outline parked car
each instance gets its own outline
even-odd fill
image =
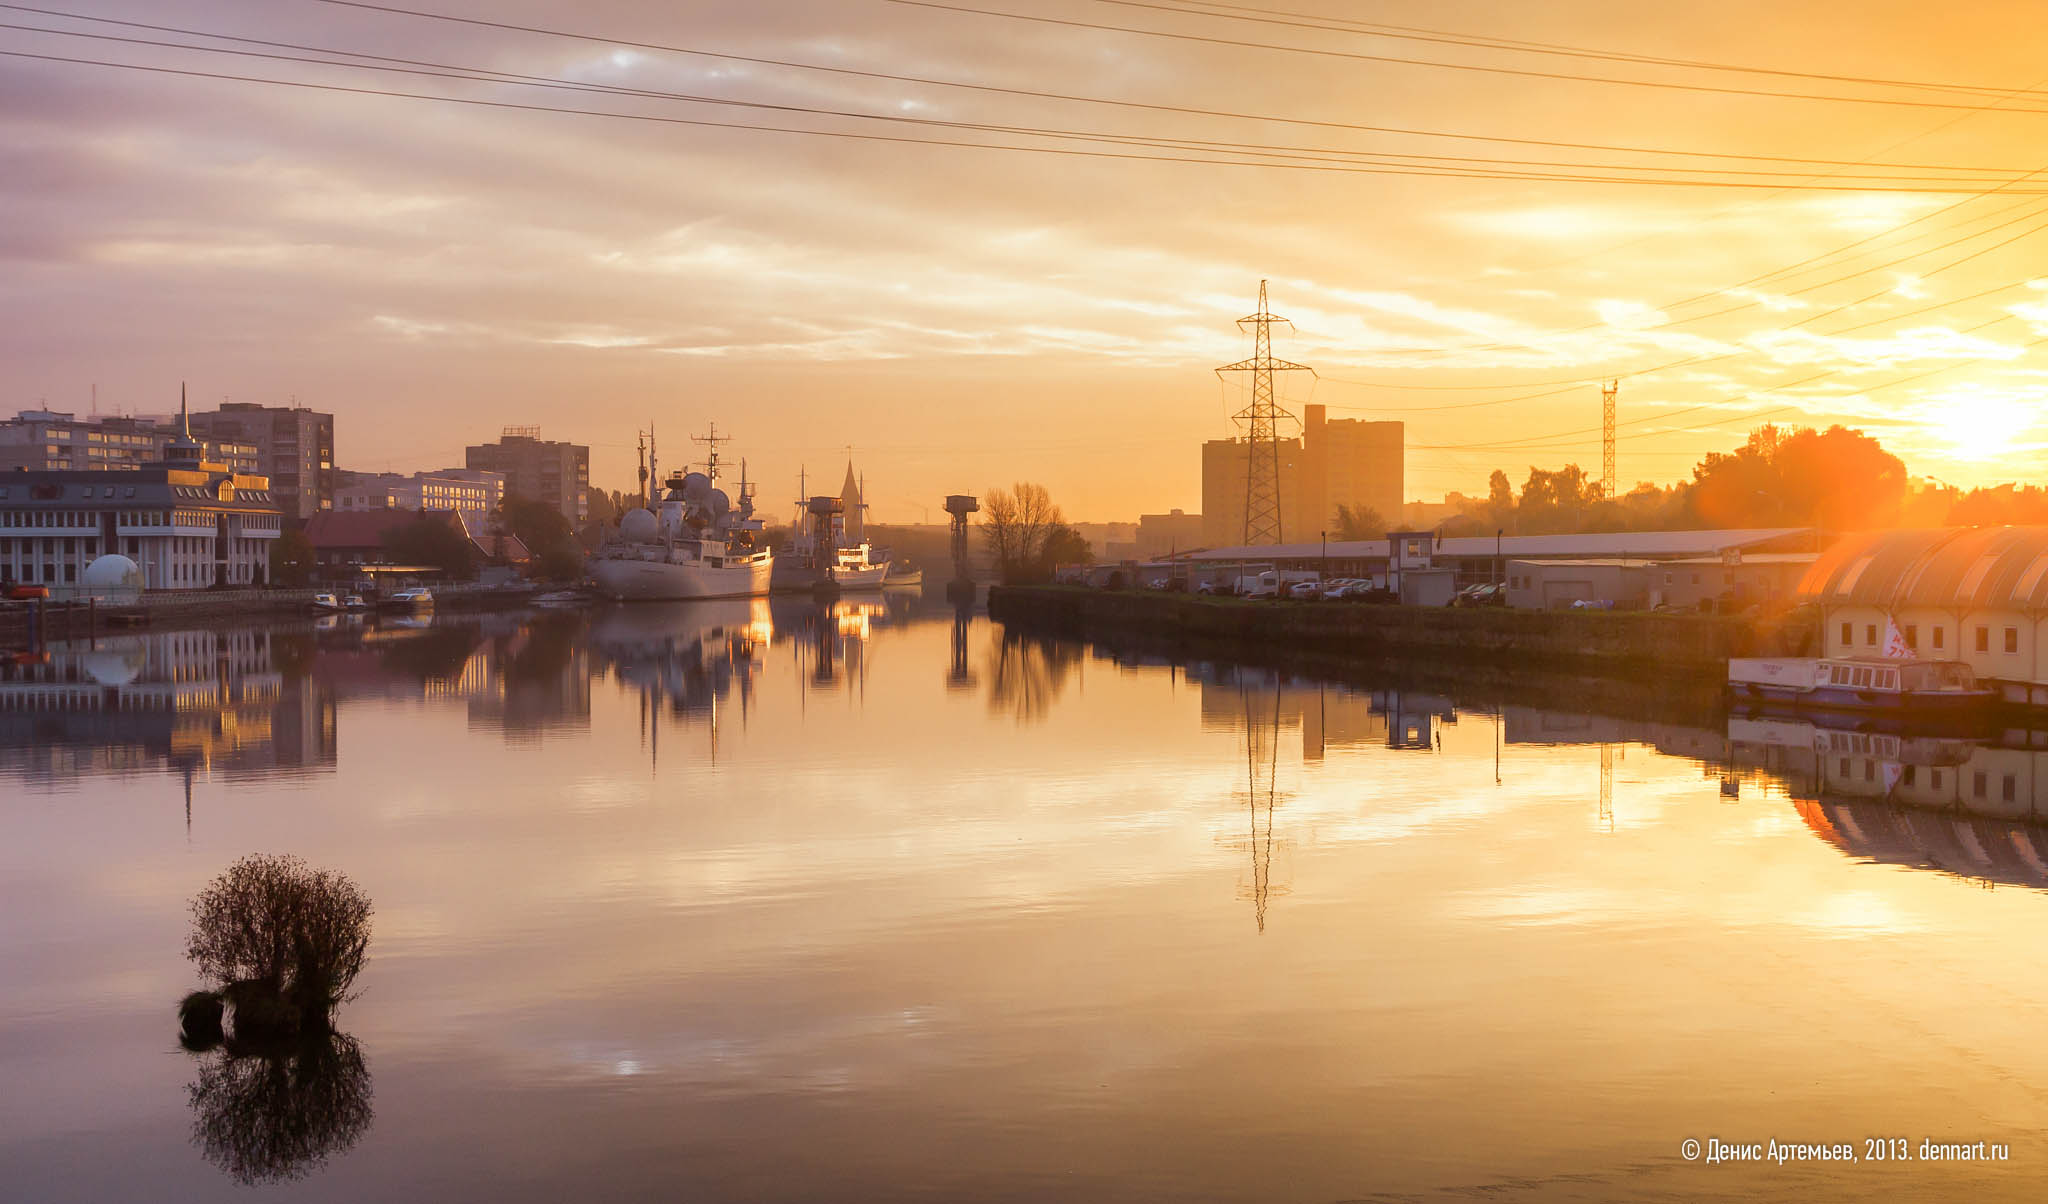
[[[1504,606],[1506,602],[1506,593],[1502,584],[1490,582],[1469,586],[1461,590],[1450,600],[1449,605],[1456,607]]]
[[[1301,600],[1316,600],[1324,596],[1323,586],[1316,582],[1310,581],[1302,581],[1291,584],[1288,588],[1287,593],[1290,598]]]
[[[1221,586],[1214,582],[1205,581],[1198,584],[1195,589],[1195,593],[1202,596],[1216,596],[1225,592]]]

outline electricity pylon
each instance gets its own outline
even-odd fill
[[[1616,399],[1618,392],[1618,380],[1611,380],[1602,386],[1603,412],[1603,496],[1612,500],[1616,495],[1616,446],[1615,425]]]
[[[1242,540],[1245,545],[1282,543],[1283,529],[1280,490],[1279,422],[1295,417],[1277,406],[1273,383],[1274,371],[1307,371],[1314,374],[1310,367],[1274,358],[1271,353],[1270,328],[1275,323],[1288,324],[1288,320],[1268,312],[1266,280],[1260,280],[1258,312],[1238,320],[1241,329],[1251,328],[1255,335],[1254,357],[1218,368],[1216,372],[1250,372],[1252,376],[1252,399],[1246,408],[1233,416],[1246,430],[1246,494]]]

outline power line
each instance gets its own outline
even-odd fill
[[[176,34],[370,60],[365,63],[262,52],[0,22],[0,29],[222,55],[606,95],[670,100],[682,103],[731,107],[939,128],[1167,149],[1243,154],[1309,161],[1363,162],[1405,167],[1429,167],[1436,163],[1729,175],[1774,178],[1804,177],[1809,173],[1727,168],[1706,168],[1559,162],[1552,160],[1491,159],[1468,156],[1406,155],[1341,148],[1305,147],[1135,135],[1111,132],[957,121],[710,96],[581,81],[238,36],[202,30],[106,19],[108,23]],[[1858,173],[1854,180],[1927,181],[1923,176]],[[23,9],[28,6],[0,4],[0,9]]]
[[[1849,74],[1801,71],[1593,49],[1562,44],[1505,39],[1409,26],[1394,25],[1196,0],[1096,0],[1114,6],[1366,36],[1507,51],[1722,72],[1764,75],[1831,82],[1967,93],[2013,94],[2037,92],[2031,88],[2009,89],[1991,85],[1893,79]]]
[[[1743,181],[1647,179],[1629,177],[1438,169],[1271,160],[1265,161],[1189,155],[1150,155],[947,139],[925,138],[586,109],[271,78],[0,49],[0,56],[39,61],[346,94],[426,101],[512,111],[541,112],[637,122],[887,143],[1063,156],[1106,160],[1234,167],[1332,174],[1619,184],[1795,191],[1839,191],[1922,194],[1966,191],[1960,187],[1894,187],[1890,186],[1783,184]],[[2048,189],[2024,191],[2024,195],[2048,195]]]
[[[1240,49],[1255,49],[1328,58],[1581,83],[1596,83],[1715,94],[1920,108],[1969,109],[1976,105],[1934,100],[1881,97],[1845,96],[1529,70],[1493,65],[1459,63],[1311,47],[1295,46],[979,8],[927,0],[883,0],[888,3],[938,11],[1141,36]],[[2048,113],[2044,108],[2018,108],[2001,110],[2016,113]]]
[[[1609,152],[1849,167],[1865,166],[1922,170],[1964,170],[1953,165],[1854,161],[1648,147],[1461,133],[1165,104],[876,71],[729,52],[548,27],[526,25],[359,0],[307,0],[314,3],[434,21],[573,40],[621,48],[652,51],[882,81],[1069,103],[1097,105],[1169,114],[1210,117],[1357,132]],[[56,10],[7,5],[18,10],[63,16],[79,16]],[[78,17],[87,20],[110,20],[105,18]]]

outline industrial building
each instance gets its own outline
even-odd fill
[[[538,500],[561,512],[575,526],[580,526],[589,517],[589,447],[541,439],[539,426],[513,426],[504,428],[499,442],[467,447],[464,467],[503,474],[505,493]]]
[[[334,426],[333,415],[298,406],[278,407],[249,403],[224,403],[218,411],[194,413],[190,418],[191,430],[198,438],[234,440],[257,448],[257,473],[266,477],[285,517],[296,524],[333,507],[336,485]]]
[[[1279,464],[1278,484],[1284,540],[1297,541],[1336,528],[1339,505],[1361,512],[1369,508],[1389,522],[1401,513],[1404,488],[1404,425],[1400,423],[1328,418],[1323,404],[1303,406],[1302,433],[1298,438],[1276,440]],[[1203,543],[1213,547],[1241,543],[1245,524],[1247,481],[1252,443],[1244,439],[1210,440],[1203,445]]]
[[[1967,662],[1979,677],[1996,683],[2009,701],[2048,706],[2048,532],[2048,527],[1988,527],[1866,532],[1846,536],[1820,557],[1801,583],[1800,596],[1820,608],[1824,656],[1882,655],[1888,624],[1897,624],[1908,645],[1921,656]]]
[[[1510,560],[1506,566],[1507,604],[1517,608],[1552,609],[1583,602],[1610,603],[1622,609],[1669,607],[1707,612],[1730,612],[1761,604],[1791,603],[1796,597],[1799,585],[1819,554],[1812,551],[1746,551],[1739,545],[1728,545],[1719,555],[1670,559],[1646,556],[1557,560]]]
[[[1221,580],[1255,566],[1312,573],[1327,577],[1371,578],[1392,584],[1400,575],[1448,572],[1453,588],[1498,581],[1508,583],[1511,605],[1547,606],[1538,577],[1567,580],[1570,562],[1605,561],[1644,565],[1650,572],[1642,590],[1645,604],[1652,590],[1673,590],[1675,604],[1692,605],[1708,589],[1728,590],[1730,580],[1757,581],[1770,574],[1784,584],[1815,554],[1823,538],[1811,528],[1757,529],[1635,532],[1441,538],[1430,532],[1396,532],[1388,539],[1348,541],[1315,539],[1268,546],[1234,546],[1209,549],[1174,558],[1172,567],[1198,580]],[[1509,563],[1525,566],[1514,571],[1510,578]],[[1773,563],[1781,555],[1795,559]],[[1777,587],[1789,595],[1789,584]]]
[[[1177,508],[1166,514],[1140,515],[1135,534],[1135,556],[1142,559],[1164,559],[1183,551],[1192,550],[1204,545],[1204,517],[1199,514],[1190,515]]]

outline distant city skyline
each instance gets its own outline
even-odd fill
[[[1920,473],[1964,486],[2037,478],[2044,431],[2036,404],[2048,318],[2034,130],[2033,6],[2000,0],[1927,15],[1901,0],[1651,10],[1592,0],[1543,5],[1392,2],[1371,11],[1382,32],[1328,28],[1340,6],[1302,2],[1313,26],[1067,0],[995,16],[876,1],[678,8],[639,0],[420,4],[418,9],[555,31],[521,31],[330,3],[101,0],[89,15],[166,28],[22,15],[0,44],[0,257],[6,258],[1,409],[116,410],[165,414],[185,379],[197,410],[229,400],[334,413],[338,468],[408,473],[445,467],[510,424],[590,447],[592,488],[632,490],[635,431],[654,422],[670,464],[715,420],[773,515],[795,498],[798,469],[835,481],[850,457],[867,475],[876,522],[925,522],[947,493],[1039,480],[1072,517],[1112,521],[1201,506],[1201,444],[1231,435],[1241,386],[1211,372],[1247,353],[1234,319],[1252,310],[1260,278],[1296,328],[1274,350],[1321,373],[1283,384],[1282,405],[1407,424],[1407,499],[1483,492],[1488,471],[1600,464],[1598,380],[1620,377],[1620,484],[1673,481],[1762,421],[1861,426]],[[530,77],[486,82],[302,61],[343,50]],[[87,39],[83,34],[164,42],[217,33],[313,50],[197,38],[227,53]],[[1032,151],[906,145],[891,138],[1010,144]],[[1450,43],[1384,33],[1401,24],[1455,33]],[[814,130],[810,135],[668,123],[678,120]],[[440,94],[459,104],[318,88]]]

